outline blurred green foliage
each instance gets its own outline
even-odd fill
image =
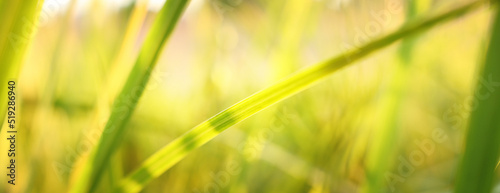
[[[489,43],[492,8],[484,8],[412,38],[409,52],[401,51],[406,43],[398,43],[338,72],[317,85],[240,123],[193,152],[144,188],[142,192],[260,192],[358,192],[367,184],[370,149],[376,146],[381,126],[391,124],[398,134],[390,144],[392,157],[380,157],[382,161],[387,160],[387,168],[379,171],[385,175],[400,176],[390,183],[383,177],[382,192],[451,192],[455,186],[455,177],[464,146],[465,131],[471,110],[468,98],[472,95]],[[209,0],[201,1],[193,0],[180,20],[167,45],[158,55],[158,62],[126,128],[122,144],[104,168],[96,192],[108,192],[149,157],[194,126],[255,92],[271,85],[293,72],[345,52],[347,45],[355,48],[388,34],[410,20],[414,21],[451,10],[470,1],[429,1],[418,5],[416,15],[409,20],[406,1],[328,0],[311,1],[289,0]],[[19,135],[19,184],[13,188],[7,185],[5,175],[0,175],[0,192],[66,192],[76,183],[91,149],[95,147],[109,117],[113,102],[124,85],[149,31],[158,14],[151,1],[139,1],[129,4],[104,1],[61,1],[46,1],[44,8],[38,5],[43,20],[26,50],[27,54],[11,67],[9,63],[1,63],[0,80],[14,76],[4,76],[12,68],[19,68]],[[399,82],[393,76],[400,74],[401,66],[411,66],[411,71],[403,75],[404,100],[399,100],[399,107],[387,114],[381,107],[394,101],[387,90]],[[10,17],[2,17],[1,41],[5,41],[8,23],[16,20]],[[2,15],[8,15],[17,8],[1,3]],[[427,154],[419,144],[430,141],[435,149]],[[8,149],[3,128],[0,137],[0,150]],[[498,171],[492,172],[494,191],[498,192]],[[418,151],[424,156],[417,166],[411,163]],[[0,62],[11,56],[2,49]],[[400,12],[390,12],[395,4],[401,6]],[[0,166],[4,166],[8,158],[0,156]],[[389,12],[387,20],[379,16],[381,12]],[[20,5],[29,5],[30,1],[15,1]]]

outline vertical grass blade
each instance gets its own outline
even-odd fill
[[[488,1],[475,1],[442,14],[410,24],[404,26],[396,32],[371,42],[359,48],[307,68],[294,74],[272,86],[258,92],[228,108],[209,119],[203,122],[170,143],[147,159],[142,165],[126,178],[122,182],[120,186],[116,188],[115,192],[138,192],[148,183],[159,176],[182,159],[190,152],[206,143],[231,126],[236,124],[244,120],[254,114],[307,88],[318,82],[334,72],[364,57],[401,39],[418,33],[444,22],[462,15],[471,11]]]
[[[314,2],[295,0],[290,0],[285,2],[283,9],[282,17],[280,19],[281,26],[279,28],[279,35],[277,42],[278,42],[270,59],[271,64],[273,68],[273,80],[278,80],[297,70],[297,52],[300,52],[300,47],[301,39],[308,23],[308,20],[311,16],[312,8]]]
[[[465,142],[465,150],[457,176],[455,191],[457,193],[468,193],[472,192],[479,193],[488,193],[492,191],[495,174],[495,168],[498,162],[500,147],[500,120],[497,115],[500,115],[500,89],[498,89],[500,81],[500,12],[498,9],[498,4],[496,4],[496,9],[494,12],[494,20],[491,33],[491,37],[485,61],[480,78],[476,85],[474,97],[475,101],[472,105],[473,110],[470,116],[470,120]]]
[[[377,193],[384,190],[385,178],[385,173],[390,170],[394,162],[395,152],[398,152],[398,140],[401,135],[399,131],[400,125],[399,126],[401,110],[406,101],[408,89],[408,85],[413,71],[411,61],[411,54],[414,41],[414,38],[404,38],[401,43],[399,49],[399,58],[400,62],[394,65],[394,69],[386,74],[390,77],[390,81],[384,91],[384,94],[379,103],[377,117],[377,123],[374,127],[376,131],[372,134],[372,144],[368,149],[366,165],[366,179],[361,192],[372,193]],[[411,22],[417,14],[417,8],[419,3],[428,2],[428,0],[420,1],[408,1],[406,4],[407,8],[406,13],[406,22]]]
[[[2,26],[0,29],[0,82],[0,96],[7,96],[7,87],[3,85],[10,79],[16,78],[18,74],[24,58],[24,55],[30,43],[38,24],[38,14],[43,3],[43,0],[28,0],[24,1],[0,1],[0,22]],[[0,130],[5,117],[7,101],[7,97],[2,97],[0,100]]]
[[[148,9],[148,0],[139,0],[136,1],[127,25],[121,45],[110,67],[110,74],[106,81],[105,87],[103,92],[105,92],[109,95],[110,99],[114,99],[119,91],[119,89],[123,86],[121,83],[125,82],[124,79],[123,74],[128,74],[132,68],[134,63],[133,64],[135,58],[133,53],[134,45],[140,33],[141,28],[147,15]]]
[[[89,158],[83,167],[82,172],[72,187],[71,192],[94,192],[102,175],[108,164],[111,156],[119,146],[125,134],[125,126],[132,114],[140,98],[149,79],[150,75],[167,40],[188,4],[189,0],[168,0],[163,7],[157,16],[142,47],[134,66],[122,90],[115,101],[112,108],[111,113],[97,146],[91,153]]]

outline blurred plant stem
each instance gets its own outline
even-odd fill
[[[495,181],[495,168],[499,159],[500,149],[500,120],[497,115],[500,115],[500,91],[497,89],[490,90],[485,84],[494,85],[498,86],[500,79],[500,13],[497,0],[493,10],[493,20],[490,34],[491,37],[481,74],[476,85],[471,106],[472,110],[466,135],[464,153],[458,170],[455,188],[455,193],[468,193],[472,192],[479,193],[487,193],[491,192]]]
[[[300,59],[299,56],[301,41],[310,17],[312,17],[311,13],[314,2],[313,1],[291,0],[287,0],[282,10],[283,10],[279,18],[279,26],[277,36],[277,44],[273,49],[272,55],[270,58],[270,63],[273,68],[273,81],[275,82],[297,70]]]
[[[367,150],[368,153],[366,171],[366,181],[362,188],[363,192],[372,193],[377,193],[383,190],[386,178],[386,173],[390,171],[395,159],[395,153],[398,152],[398,145],[400,137],[400,121],[402,108],[404,105],[407,92],[409,79],[412,75],[411,55],[412,51],[414,37],[409,37],[403,39],[399,49],[399,60],[389,72],[390,76],[389,82],[382,95],[377,108],[377,118],[371,141],[372,145]],[[421,7],[418,11],[419,4],[429,4],[430,0],[423,1],[410,1],[406,3],[406,22],[411,22],[419,12],[425,11]]]
[[[137,0],[135,4],[129,19],[127,25],[121,46],[119,46],[119,49],[110,66],[109,76],[106,78],[105,85],[103,92],[106,92],[109,96],[104,99],[109,99],[114,100],[119,91],[120,88],[122,88],[127,78],[123,75],[129,74],[133,66],[134,62],[134,58],[136,58],[136,54],[134,54],[134,47],[137,42],[140,31],[148,12],[148,0]]]
[[[151,74],[167,41],[188,4],[190,0],[168,0],[165,4],[157,16],[142,46],[138,57],[122,90],[114,102],[110,115],[103,132],[96,147],[92,150],[88,159],[83,166],[82,171],[78,176],[70,191],[75,193],[80,192],[94,192],[97,188],[102,176],[114,152],[119,148],[126,133],[126,126],[149,80]]]
[[[25,53],[31,42],[39,24],[39,16],[44,0],[27,0],[23,1],[0,1],[0,22],[2,26],[0,29],[0,63],[1,67],[0,72],[0,96],[7,96],[7,82],[11,80],[16,81],[24,59]],[[0,131],[1,131],[5,117],[7,102],[7,97],[1,97],[0,102]]]

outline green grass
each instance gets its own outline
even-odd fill
[[[389,160],[395,160],[395,152],[398,152],[399,142],[401,135],[400,129],[401,115],[400,113],[405,104],[409,86],[409,82],[413,71],[411,62],[412,48],[415,37],[404,38],[401,43],[399,49],[399,63],[395,65],[394,69],[387,74],[391,77],[388,87],[384,90],[384,94],[381,98],[381,104],[376,115],[378,120],[378,125],[376,125],[377,132],[374,133],[373,142],[368,151],[367,161],[366,182],[364,183],[363,192],[369,192],[378,193],[384,187],[385,177],[385,173],[390,170],[393,162]],[[407,9],[406,16],[406,22],[410,22],[416,17],[418,4],[426,1],[409,1],[406,5]]]
[[[134,66],[122,90],[115,101],[111,110],[111,114],[107,122],[102,135],[95,149],[91,152],[90,156],[76,182],[70,192],[92,192],[96,191],[97,186],[112,155],[118,148],[126,132],[125,127],[133,112],[146,86],[152,71],[158,60],[163,48],[185,9],[189,1],[187,0],[168,0],[159,13],[144,43]]]
[[[23,62],[26,50],[31,42],[33,35],[36,30],[37,21],[41,6],[37,6],[43,4],[44,0],[28,0],[26,1],[4,1],[0,2],[0,22],[2,26],[0,29],[0,52],[0,63],[2,67],[0,74],[0,92],[1,96],[7,96],[7,89],[6,85],[9,80],[16,80]],[[0,122],[1,126],[5,117],[7,102],[7,97],[2,97],[0,100]]]
[[[456,192],[489,192],[500,187],[498,180],[499,123],[493,118],[498,114],[498,87],[485,86],[472,75],[499,82],[499,15],[497,6],[486,9],[487,0],[439,1],[395,1],[410,6],[391,13],[390,18],[375,15],[391,1],[217,0],[195,1],[183,18],[181,27],[174,29],[189,1],[169,0],[160,12],[149,6],[147,0],[115,4],[108,1],[93,1],[82,7],[81,1],[45,2],[45,25],[32,32],[28,21],[40,11],[41,0],[0,1],[0,85],[12,79],[18,80],[16,109],[19,137],[16,141],[18,178],[16,186],[0,183],[0,192],[195,192],[214,192],[215,184],[220,192],[303,192],[314,193],[337,192],[388,192],[394,187],[399,192],[448,192],[456,187]],[[397,155],[408,159],[422,148],[414,143],[426,139],[435,141],[433,154],[425,152],[422,162],[414,165],[412,173],[402,176]],[[488,98],[477,100],[477,107],[469,113],[467,97],[474,88]],[[345,50],[345,41],[362,39],[365,45],[356,44],[356,50]],[[0,149],[8,150],[7,132],[0,132]],[[443,128],[446,140],[437,142],[433,128]],[[232,163],[240,171],[217,180],[217,174],[227,173]],[[404,177],[404,181],[387,182],[388,171]],[[5,109],[5,88],[0,86],[0,108]],[[7,165],[9,157],[0,155],[0,165]],[[420,33],[439,25],[430,33]],[[402,22],[400,29],[392,28]],[[468,18],[457,18],[467,13]],[[1,182],[9,177],[3,174]],[[468,127],[466,133],[459,129]]]
[[[500,121],[497,116],[500,115],[500,90],[498,86],[492,90],[485,85],[483,81],[479,80],[476,85],[474,100],[476,106],[471,113],[465,143],[465,151],[462,158],[460,167],[458,171],[455,190],[456,193],[468,193],[472,192],[481,193],[488,193],[492,191],[495,177],[495,169],[497,165],[500,153]],[[479,78],[487,81],[492,79],[495,82],[500,82],[500,12],[497,4],[495,8],[490,42],[483,68]]]
[[[126,178],[122,182],[120,187],[117,187],[116,192],[138,192],[148,183],[152,180],[158,177],[182,159],[190,152],[206,143],[228,128],[240,122],[266,108],[293,95],[298,93],[320,81],[334,72],[366,56],[399,40],[402,38],[417,34],[434,26],[462,15],[471,11],[488,1],[475,1],[475,2],[465,5],[440,15],[417,21],[406,25],[397,31],[386,36],[371,42],[361,47],[300,71],[277,83],[239,102],[198,125],[157,152],[146,160],[142,165]]]

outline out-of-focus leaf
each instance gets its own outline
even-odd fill
[[[472,111],[466,137],[465,150],[458,173],[455,190],[456,193],[468,193],[472,192],[479,193],[488,193],[492,191],[495,174],[495,168],[499,159],[500,143],[500,121],[499,117],[500,113],[500,85],[500,14],[497,3],[497,10],[495,10],[490,42],[485,61],[480,78],[476,85],[472,107]]]
[[[115,101],[112,108],[111,113],[98,144],[92,152],[76,182],[72,187],[71,192],[94,192],[109,161],[111,156],[119,146],[126,132],[125,126],[132,114],[145,88],[151,73],[157,62],[160,54],[164,46],[188,4],[189,0],[168,0],[159,13],[144,43],[134,66],[122,90]]]
[[[212,139],[231,126],[240,122],[266,108],[274,104],[298,93],[322,80],[334,72],[362,58],[403,38],[410,36],[431,28],[436,25],[457,17],[469,12],[488,1],[475,1],[442,14],[418,21],[418,22],[407,24],[397,31],[369,43],[361,47],[307,68],[298,72],[279,82],[237,103],[200,124],[173,141],[150,157],[137,169],[129,176],[123,180],[120,187],[117,187],[116,192],[138,192],[148,183],[152,180],[158,177],[182,159],[190,152],[198,148]]]

